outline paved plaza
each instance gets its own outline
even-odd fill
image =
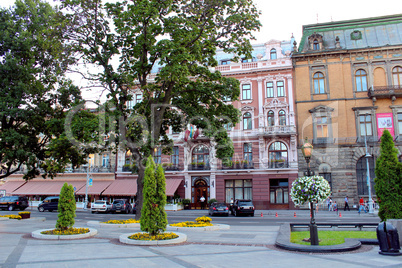
[[[31,232],[40,229],[54,228],[56,221],[48,221],[40,217],[24,220],[0,220],[0,267],[128,267],[254,267],[350,267],[402,267],[402,256],[394,257],[380,255],[378,246],[364,245],[356,251],[339,254],[311,254],[291,252],[278,249],[274,246],[278,232],[280,226],[252,226],[251,218],[240,218],[242,222],[250,221],[250,225],[234,226],[227,230],[201,232],[197,231],[181,231],[188,236],[187,242],[178,245],[158,246],[136,246],[121,244],[118,239],[121,234],[138,232],[140,228],[99,228],[96,237],[78,240],[39,240],[31,237]],[[74,227],[86,227],[87,220],[77,220]],[[356,217],[355,213],[345,213],[345,217]],[[219,222],[219,218],[214,218],[214,222]],[[264,211],[264,215],[268,215],[269,211]],[[368,217],[371,215],[363,215],[360,217]],[[282,212],[292,214],[292,211]]]

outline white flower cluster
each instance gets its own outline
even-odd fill
[[[295,205],[298,206],[305,204],[307,202],[318,202],[323,201],[329,197],[331,193],[330,185],[327,180],[326,180],[321,176],[312,176],[310,177],[307,176],[296,179],[292,184],[291,193],[291,198]]]

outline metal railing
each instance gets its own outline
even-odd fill
[[[368,97],[371,98],[375,97],[378,98],[390,98],[393,96],[397,97],[401,97],[402,95],[402,85],[390,85],[386,86],[373,86],[369,88],[368,93]]]

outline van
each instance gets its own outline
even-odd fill
[[[5,196],[0,198],[0,209],[5,209],[11,211],[18,209],[20,210],[24,210],[29,206],[27,197],[21,196]]]
[[[38,206],[38,210],[41,212],[45,212],[43,211],[47,210],[50,212],[51,212],[58,209],[58,206],[59,196],[55,196],[51,197],[48,197],[43,200],[43,202],[41,202]]]

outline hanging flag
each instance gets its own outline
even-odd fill
[[[185,132],[184,137],[184,141],[186,141],[187,143],[190,133],[191,132],[187,129]]]
[[[196,139],[199,135],[199,130],[197,129],[194,134],[194,137],[192,138]]]
[[[194,135],[193,130],[193,126],[190,126],[190,138],[193,138],[193,133]]]

